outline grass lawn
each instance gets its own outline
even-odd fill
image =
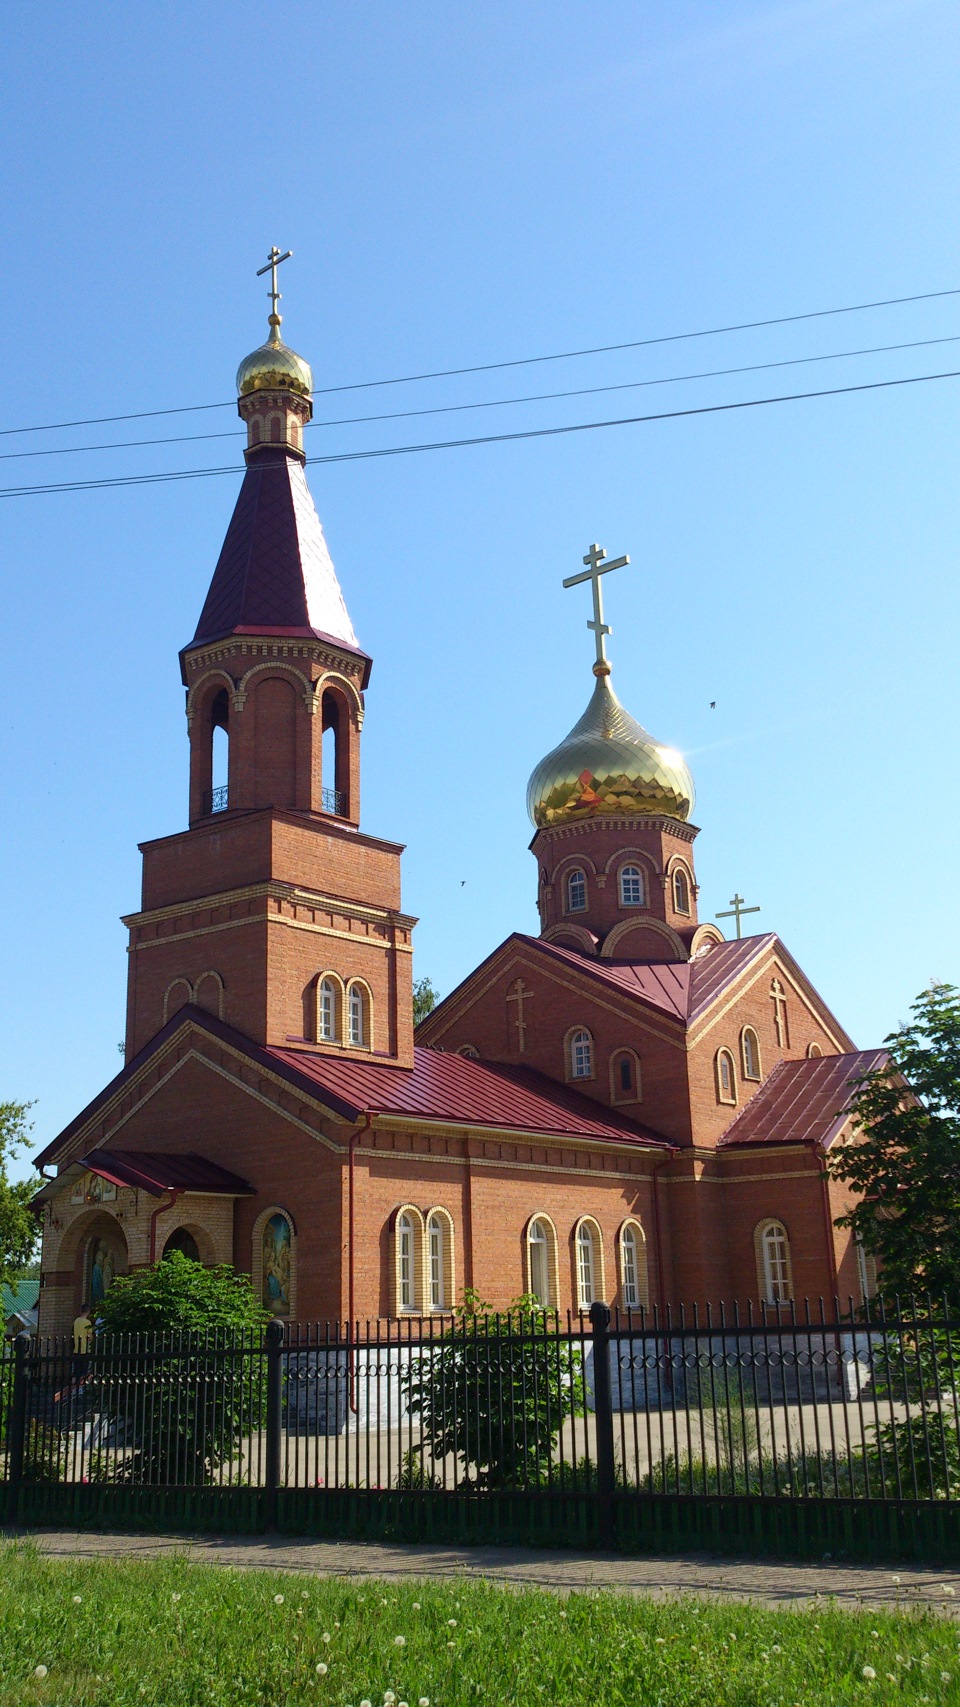
[[[960,1625],[930,1612],[776,1611],[690,1600],[656,1604],[624,1595],[584,1593],[563,1598],[540,1590],[515,1591],[464,1581],[404,1585],[311,1578],[302,1573],[247,1572],[177,1561],[49,1561],[25,1543],[0,1546],[0,1707],[47,1703],[65,1707],[234,1707],[309,1703],[316,1707],[458,1707],[467,1703],[601,1707],[707,1704],[711,1707],[834,1707],[840,1703],[956,1703],[960,1707]]]

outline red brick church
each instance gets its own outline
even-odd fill
[[[39,1156],[50,1178],[35,1200],[43,1229],[40,1331],[60,1332],[121,1273],[175,1249],[247,1272],[271,1311],[294,1320],[387,1318],[448,1310],[469,1286],[500,1309],[524,1291],[563,1311],[590,1306],[862,1295],[870,1277],[848,1235],[833,1226],[844,1198],[824,1177],[824,1150],[844,1138],[848,1081],[880,1058],[859,1052],[775,934],[725,941],[715,924],[698,922],[692,779],[680,755],[656,742],[617,702],[606,657],[599,577],[611,566],[595,546],[584,560],[594,596],[595,682],[584,716],[532,773],[529,791],[540,935],[512,934],[428,1015],[414,1038],[411,967],[414,921],[401,907],[401,847],[361,827],[360,748],[371,661],[356,639],[304,473],[303,432],[311,417],[311,367],[282,342],[275,298],[268,341],[240,365],[238,410],[247,427],[246,472],[194,636],[181,653],[189,748],[189,828],[143,845],[142,905],[131,915],[125,1067]],[[225,782],[214,764],[227,751]]]

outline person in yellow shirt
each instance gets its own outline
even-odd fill
[[[93,1333],[93,1325],[87,1304],[83,1303],[73,1325],[73,1379],[80,1380],[85,1376]]]

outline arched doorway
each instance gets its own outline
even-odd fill
[[[125,1273],[127,1269],[127,1250],[125,1238],[119,1226],[112,1219],[100,1221],[90,1234],[84,1247],[83,1266],[82,1301],[93,1311],[101,1303],[117,1275]]]
[[[180,1252],[190,1260],[198,1263],[202,1261],[198,1244],[194,1236],[187,1227],[181,1226],[174,1230],[166,1241],[162,1254],[164,1260],[175,1252]]]

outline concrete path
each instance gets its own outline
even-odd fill
[[[459,1548],[439,1546],[323,1541],[285,1537],[238,1537],[76,1533],[65,1531],[7,1531],[7,1536],[32,1540],[45,1555],[57,1558],[181,1558],[240,1569],[294,1570],[325,1576],[389,1579],[479,1578],[517,1587],[535,1586],[563,1593],[601,1589],[666,1598],[694,1594],[719,1602],[747,1600],[772,1606],[806,1606],[829,1597],[845,1607],[926,1608],[952,1617],[960,1617],[960,1571],[916,1568],[773,1561],[761,1562],[701,1555],[632,1558],[608,1553],[496,1547]]]

